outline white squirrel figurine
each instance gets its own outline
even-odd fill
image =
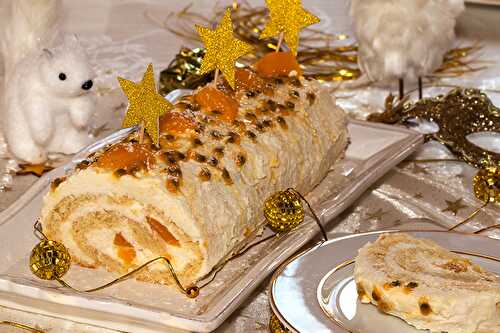
[[[421,77],[431,73],[442,64],[444,54],[450,49],[455,38],[454,30],[457,17],[464,11],[464,0],[352,0],[351,7],[351,14],[354,24],[354,31],[359,44],[359,64],[362,71],[372,81],[392,80],[399,79],[400,89],[400,95],[404,94],[403,79],[419,80],[419,92],[421,96]]]
[[[2,39],[2,48],[5,66],[5,90],[2,119],[4,132],[10,151],[16,158],[26,162],[36,164],[45,162],[49,153],[59,153],[70,154],[75,153],[88,144],[90,140],[87,129],[95,108],[95,98],[90,92],[93,84],[91,69],[85,51],[79,44],[75,37],[66,37],[61,45],[52,46],[56,30],[58,0],[11,0],[11,14],[6,25],[5,35]]]

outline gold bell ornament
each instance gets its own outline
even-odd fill
[[[473,190],[477,199],[483,202],[482,206],[478,208],[463,221],[454,226],[448,230],[451,231],[468,222],[482,210],[483,208],[492,203],[496,203],[500,202],[500,166],[488,166],[479,170],[473,178]],[[474,231],[475,235],[476,234],[493,229],[500,228],[500,224],[497,224]]]

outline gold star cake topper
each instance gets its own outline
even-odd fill
[[[140,131],[141,143],[144,129],[147,132],[153,142],[158,146],[159,138],[159,117],[164,113],[172,109],[173,105],[157,92],[154,78],[153,65],[149,64],[142,80],[138,83],[118,77],[119,84],[129,101],[128,109],[122,124],[123,129],[129,127],[136,125],[141,125]]]
[[[231,11],[228,7],[221,21],[215,30],[211,30],[200,26],[196,26],[199,35],[206,49],[206,53],[203,59],[200,70],[201,75],[211,72],[212,70],[216,70],[216,79],[218,70],[222,71],[226,80],[234,90],[235,84],[235,63],[238,58],[250,52],[253,48],[248,44],[233,37],[233,29],[231,17]]]
[[[273,37],[278,35],[285,40],[292,53],[296,56],[298,45],[300,30],[310,25],[320,22],[319,18],[304,9],[301,4],[301,0],[266,0],[267,7],[269,8],[270,14],[270,18],[261,34],[258,38],[263,39]]]

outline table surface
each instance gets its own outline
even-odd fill
[[[171,12],[179,12],[187,2],[168,0],[89,0],[83,1],[63,0],[62,31],[78,35],[87,48],[100,78],[97,84],[104,101],[99,104],[99,112],[108,116],[100,116],[97,126],[106,123],[110,132],[119,124],[109,119],[117,118],[115,112],[123,112],[123,98],[116,90],[117,86],[114,78],[118,75],[134,80],[138,79],[146,65],[152,62],[157,70],[165,68],[181,46],[196,46],[167,31],[163,26]],[[412,228],[424,227],[445,228],[459,222],[479,205],[471,190],[471,178],[476,170],[462,163],[436,163],[419,165],[407,160],[386,175],[351,207],[329,224],[330,233],[341,232],[359,232],[393,227]],[[500,46],[500,7],[475,5],[467,5],[466,12],[460,17],[457,28],[458,44],[469,44],[477,42],[484,46],[479,59],[493,61],[485,71],[453,79],[445,79],[446,83],[480,88],[493,95],[500,96],[500,64],[496,63]],[[266,332],[270,313],[266,292],[267,280],[252,295],[216,332]],[[100,328],[0,307],[0,320],[11,320],[38,327],[46,332],[115,332]],[[348,0],[309,0],[304,2],[308,9],[322,17],[321,28],[327,31],[351,35]],[[355,89],[348,92],[350,100],[340,100],[352,117],[362,118],[381,105],[390,88],[371,87],[366,89]],[[26,176],[16,180],[11,191],[0,194],[0,211],[4,209],[36,179]],[[500,219],[499,205],[489,207],[478,215],[471,228],[489,225]],[[442,146],[432,142],[425,145],[419,153],[409,158],[442,158],[450,155]],[[214,0],[195,0],[192,8],[208,17],[212,17]],[[465,206],[454,215],[445,209],[458,202]],[[5,7],[8,0],[0,0],[0,14],[5,16]],[[0,326],[0,332],[20,332],[18,330]],[[421,225],[420,218],[428,218],[436,223]],[[248,0],[253,6],[263,5],[264,1]],[[492,232],[495,238],[500,234]],[[229,1],[218,1],[223,4]]]

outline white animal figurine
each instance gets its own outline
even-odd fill
[[[11,0],[11,14],[6,26],[5,35],[2,41],[5,69],[3,124],[4,133],[11,152],[16,158],[26,162],[36,164],[45,162],[49,153],[58,153],[71,154],[78,151],[89,143],[90,138],[87,129],[95,108],[94,96],[89,92],[93,85],[91,68],[84,50],[75,38],[66,37],[61,45],[53,46],[53,37],[56,33],[56,25],[58,0]]]
[[[454,30],[457,18],[464,9],[464,0],[352,0],[351,7],[351,16],[353,20],[355,33],[359,46],[359,64],[362,71],[371,81],[399,80],[399,89],[400,97],[404,96],[404,80],[418,80],[420,99],[422,95],[422,82],[421,77],[431,73],[442,64],[444,54],[450,49],[455,38]]]

